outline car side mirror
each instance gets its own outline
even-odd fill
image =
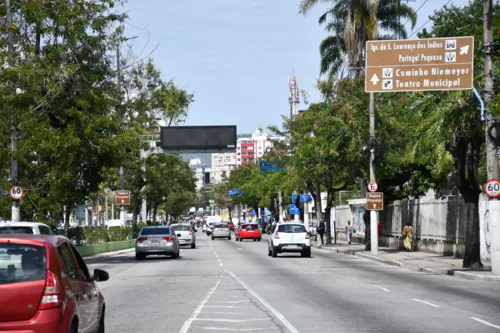
[[[94,271],[93,280],[97,282],[102,282],[107,281],[109,280],[109,276],[108,272],[105,271],[100,269],[95,269]]]

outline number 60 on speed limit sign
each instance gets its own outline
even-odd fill
[[[500,181],[495,179],[493,179],[488,181],[487,181],[484,186],[484,190],[485,194],[489,196],[491,198],[496,198],[500,197]]]

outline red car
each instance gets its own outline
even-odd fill
[[[9,234],[0,236],[0,332],[53,333],[104,333],[104,319],[105,309],[104,298],[94,282],[109,280],[109,276],[107,272],[97,269],[91,275],[84,261],[70,240],[62,236]]]
[[[255,241],[260,241],[261,239],[261,233],[259,225],[255,223],[249,223],[245,224],[242,224],[235,232],[235,237],[236,241],[241,241],[244,239],[252,239]]]
[[[233,222],[227,222],[229,229],[233,231],[235,230],[235,226]]]

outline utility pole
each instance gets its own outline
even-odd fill
[[[370,92],[369,107],[370,129],[370,181],[376,181],[375,170],[375,146],[376,148],[375,139],[375,114],[374,97],[374,93]],[[370,236],[371,254],[378,254],[378,243],[377,212],[374,210],[370,210]]]
[[[485,137],[487,160],[487,176],[488,180],[495,179],[500,180],[500,171],[498,161],[498,152],[497,141],[500,133],[497,132],[498,127],[495,127],[499,119],[494,118],[488,110],[488,105],[492,103],[494,95],[494,79],[493,56],[494,51],[492,26],[493,4],[493,0],[483,0],[484,10],[483,32],[484,46],[484,82],[483,99],[485,106]],[[493,223],[492,230],[491,253],[492,273],[496,275],[500,274],[500,202],[498,198],[489,198],[489,220]]]
[[[18,142],[17,123],[18,121],[16,112],[13,112],[12,121],[11,144],[11,184],[14,186],[19,185],[19,177],[18,162],[15,155],[16,155],[18,148]],[[8,50],[8,58],[9,66],[14,66],[14,58],[13,37],[12,24],[13,26],[12,15],[11,0],[5,0],[6,12],[6,23],[8,30],[7,42]],[[20,222],[21,218],[20,201],[18,200],[12,200],[11,221],[14,222]],[[17,93],[15,92],[15,86],[13,94]]]
[[[290,112],[290,118],[291,118],[296,115],[297,115],[297,104],[300,103],[299,96],[298,85],[298,81],[293,69],[292,77],[288,77],[289,96]],[[298,222],[300,219],[300,214],[295,214],[294,216],[294,220]]]
[[[121,70],[120,47],[120,38],[123,31],[123,27],[121,26],[116,29],[117,35],[116,55],[117,63],[117,87],[119,96],[118,99],[118,110],[120,117],[120,124],[123,120],[123,116],[121,108],[122,95],[121,88]],[[119,172],[120,174],[120,190],[125,190],[124,183],[124,170],[122,165]],[[125,205],[120,205],[120,219],[123,225],[125,225],[125,216],[126,214],[125,209]]]

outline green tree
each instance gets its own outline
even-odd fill
[[[331,3],[332,7],[319,17],[319,24],[326,24],[325,29],[330,35],[321,42],[320,47],[321,62],[320,69],[321,74],[328,73],[329,77],[341,76],[344,71],[349,70],[356,76],[362,75],[361,71],[364,66],[364,50],[366,41],[373,39],[407,38],[407,32],[404,24],[410,21],[412,30],[417,22],[417,14],[409,5],[398,0],[375,0],[371,1],[359,0],[302,0],[299,7],[299,12],[305,15],[318,3]],[[383,31],[382,35],[378,36],[379,27]]]

